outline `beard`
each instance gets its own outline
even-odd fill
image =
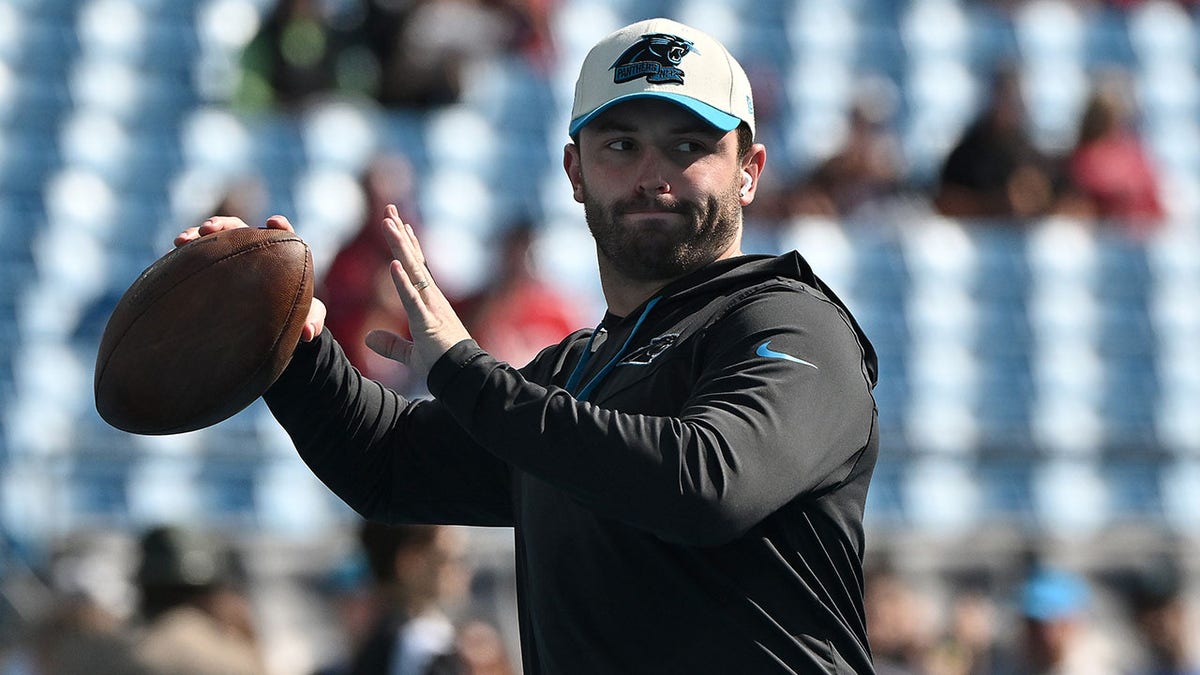
[[[734,242],[741,228],[741,206],[736,185],[726,193],[711,196],[703,202],[686,202],[667,195],[649,196],[639,199],[624,200],[606,205],[592,198],[583,182],[585,217],[600,254],[618,271],[629,278],[641,281],[659,281],[672,280],[711,263]],[[649,209],[664,211],[664,218],[647,220],[631,225],[621,222],[626,214]]]

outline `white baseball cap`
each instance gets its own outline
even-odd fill
[[[753,133],[755,128],[751,87],[744,70],[723,45],[714,38],[696,29],[665,18],[656,18],[631,24],[607,36],[592,48],[584,60],[576,86],[569,133],[573,137],[595,117],[615,104],[637,98],[660,98],[681,105],[721,131],[731,131],[744,121]]]

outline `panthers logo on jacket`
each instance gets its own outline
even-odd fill
[[[635,43],[623,52],[610,68],[614,73],[614,83],[621,84],[644,76],[650,84],[672,83],[683,84],[684,71],[678,67],[682,59],[690,52],[695,51],[693,43],[673,35],[657,33],[644,35]]]

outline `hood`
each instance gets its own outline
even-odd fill
[[[850,310],[834,291],[819,278],[805,259],[796,250],[779,256],[759,255],[744,255],[717,261],[668,285],[659,295],[672,300],[682,301],[695,296],[710,297],[776,278],[793,279],[813,288],[841,309],[858,340],[862,349],[865,368],[872,386],[878,381],[878,359],[874,348]]]

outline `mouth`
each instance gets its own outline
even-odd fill
[[[685,216],[680,209],[664,205],[643,203],[630,205],[620,211],[620,215],[626,220],[638,222],[651,221],[662,221],[675,220]]]
[[[676,222],[683,218],[682,214],[674,211],[660,210],[641,210],[625,212],[622,217],[626,222],[645,225],[660,223],[665,225],[672,222]]]

